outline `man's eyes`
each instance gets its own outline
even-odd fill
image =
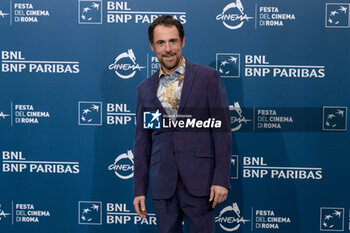
[[[173,39],[168,41],[170,42],[168,43],[172,44],[176,44],[178,41],[178,39]],[[165,41],[157,41],[156,44],[159,45],[164,45],[165,43]]]

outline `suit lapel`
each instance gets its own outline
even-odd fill
[[[191,91],[192,86],[194,79],[194,72],[192,69],[192,63],[188,62],[188,60],[186,60],[186,64],[184,82],[182,92],[181,94],[179,107],[178,114],[181,114],[189,96]]]

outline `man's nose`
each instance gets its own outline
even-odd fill
[[[166,43],[165,44],[165,50],[166,52],[170,52],[172,48],[169,42],[168,42]]]

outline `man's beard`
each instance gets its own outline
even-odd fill
[[[177,67],[179,64],[181,60],[181,56],[177,56],[175,55],[174,54],[175,58],[174,62],[170,61],[172,62],[166,62],[163,55],[161,58],[163,59],[159,59],[162,66],[169,70],[171,70]]]

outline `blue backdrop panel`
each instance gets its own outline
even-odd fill
[[[349,173],[350,136],[347,127],[349,98],[350,48],[350,3],[346,1],[322,1],[310,0],[305,2],[260,0],[176,1],[117,1],[95,0],[58,1],[28,0],[3,0],[0,4],[0,152],[1,156],[0,187],[0,232],[12,233],[33,232],[138,232],[147,233],[156,232],[156,219],[151,201],[147,200],[148,218],[140,219],[132,207],[133,157],[133,138],[135,127],[136,86],[159,68],[159,63],[148,45],[147,28],[157,16],[168,13],[184,23],[186,43],[183,53],[191,61],[213,67],[219,72],[226,86],[230,107],[233,147],[231,163],[231,177],[232,189],[227,200],[216,208],[216,232],[299,232],[304,233],[317,232],[350,232]]]

